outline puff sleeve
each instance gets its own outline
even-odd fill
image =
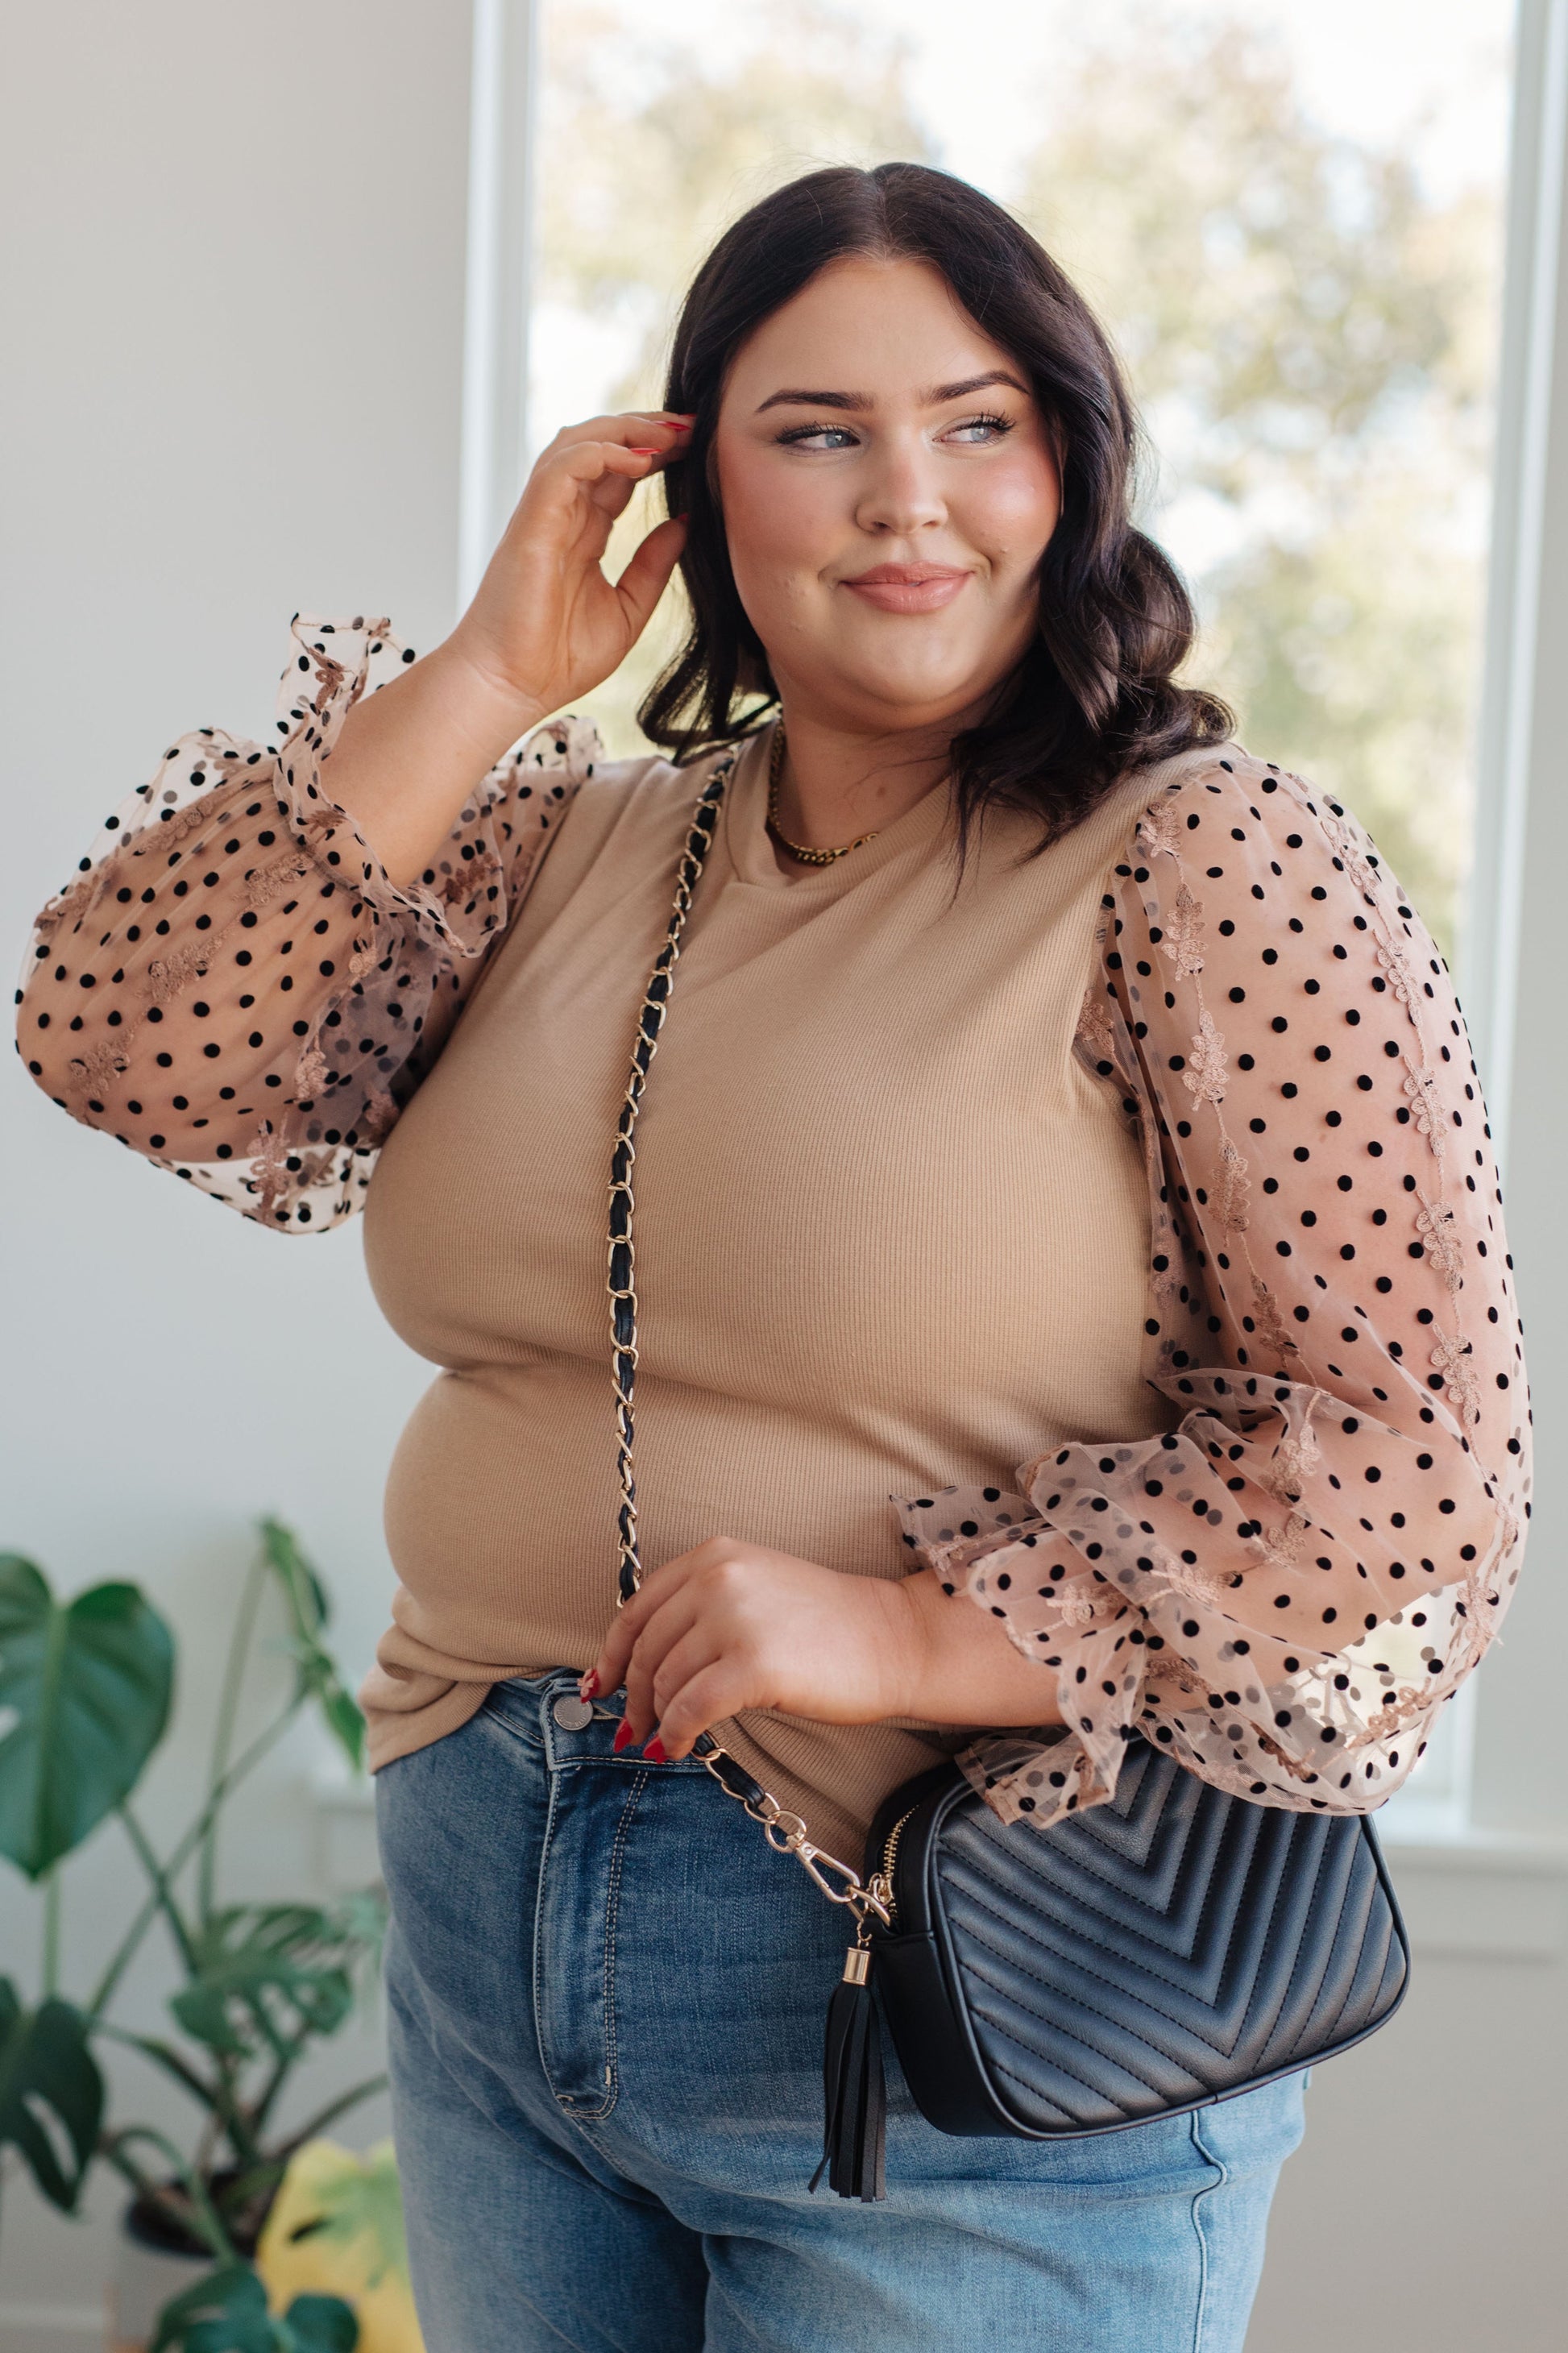
[[[548,723],[491,769],[460,813],[440,856],[409,886],[396,886],[330,790],[330,752],[348,710],[415,658],[380,619],[295,617],[270,747],[202,727],[172,744],[154,776],[110,815],[74,881],[41,910],[28,944],[18,997],[17,1044],[30,1074],[68,1112],[257,1220],[283,1231],[324,1230],[362,1206],[377,1148],[434,1059],[507,925],[546,839],[600,749],[593,727],[577,720]]]
[[[1148,1327],[1155,1388],[1183,1409],[1179,1426],[1148,1438],[1058,1446],[1019,1469],[1016,1497],[954,1490],[903,1506],[907,1535],[949,1588],[1002,1620],[1014,1644],[1054,1671],[1066,1735],[984,1735],[963,1754],[963,1767],[1002,1817],[1047,1822],[1113,1793],[1123,1742],[1138,1732],[1217,1788],[1286,1809],[1361,1812],[1385,1800],[1416,1761],[1436,1713],[1481,1658],[1512,1598],[1530,1508],[1530,1399],[1489,1126],[1463,1017],[1443,956],[1362,826],[1331,797],[1235,748],[1191,765],[1152,797],[1109,877],[1076,1051],[1121,1097],[1145,1152],[1152,1237]]]

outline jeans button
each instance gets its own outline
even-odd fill
[[[593,1709],[591,1704],[573,1693],[558,1696],[552,1706],[552,1715],[557,1725],[567,1732],[582,1731],[593,1719]]]

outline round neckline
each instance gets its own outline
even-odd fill
[[[914,845],[934,837],[947,819],[949,802],[946,778],[941,779],[900,816],[840,860],[793,875],[781,871],[766,826],[768,764],[776,720],[741,744],[721,808],[721,830],[724,850],[734,877],[746,885],[813,897],[836,895]]]

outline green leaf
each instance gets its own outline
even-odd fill
[[[0,1979],[0,2148],[15,2147],[27,2165],[41,2193],[61,2211],[73,2211],[97,2143],[104,2101],[103,2081],[88,2044],[86,2021],[73,2006],[60,2000],[47,2000],[35,2011],[26,2010],[10,1979]]]
[[[291,1641],[301,1695],[316,1698],[327,1726],[356,1770],[363,1764],[364,1719],[321,1638],[331,1614],[323,1583],[305,1556],[290,1529],[268,1516],[260,1523],[264,1552],[282,1592],[289,1616]]]
[[[335,2296],[310,2295],[295,2297],[283,2322],[274,2320],[268,2312],[265,2288],[254,2269],[245,2263],[220,2265],[175,2297],[163,2309],[148,2353],[355,2353],[360,2326],[352,2307]]]
[[[109,1582],[89,1589],[62,1609],[37,1567],[16,1555],[0,1555],[0,1706],[15,1711],[16,1720],[0,1740],[0,1851],[36,1882],[78,1845],[130,1793],[166,1726],[172,1691],[174,1647],[168,1626],[132,1585]]]
[[[306,2038],[333,2034],[348,2017],[353,2000],[353,1965],[359,1936],[357,1926],[331,1911],[302,1905],[231,1906],[215,1915],[195,1938],[196,1973],[169,2005],[185,2032],[220,2054],[244,2060],[267,2050],[276,2061],[289,2057]]]
[[[166,2353],[166,2348],[175,2348],[175,2353],[279,2353],[279,2335],[268,2312],[265,2290],[258,2276],[248,2263],[222,2263],[165,2305],[148,2353]]]
[[[358,2318],[350,2305],[336,2296],[319,2295],[301,2295],[291,2301],[284,2327],[291,2333],[292,2353],[353,2353],[360,2335]]]

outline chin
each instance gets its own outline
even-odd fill
[[[994,634],[942,627],[945,616],[866,616],[860,627],[843,630],[822,649],[845,693],[858,702],[871,701],[887,708],[894,724],[928,725],[946,712],[963,712],[987,693],[1012,664],[998,669],[998,646]]]
[[[928,658],[905,659],[894,664],[869,662],[838,670],[846,697],[877,706],[882,715],[881,723],[912,727],[931,724],[949,712],[955,716],[967,709],[985,691],[990,681],[962,662],[946,665]]]

